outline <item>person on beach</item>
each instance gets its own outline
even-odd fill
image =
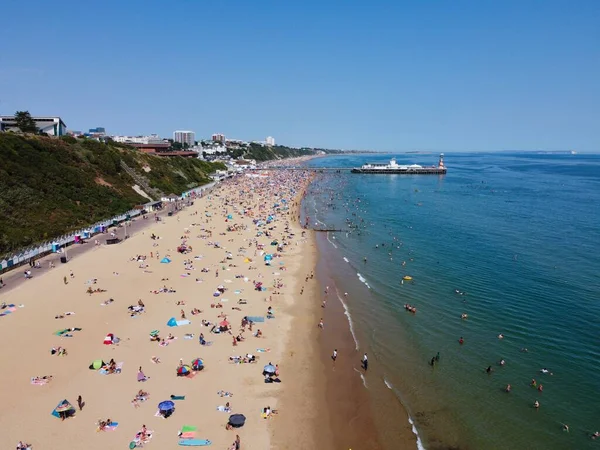
[[[365,371],[369,370],[368,369],[368,360],[367,353],[364,353],[362,360],[362,366]]]
[[[334,350],[331,357],[334,363],[335,363],[335,362],[337,358],[337,349],[334,349]]]
[[[324,323],[322,318],[321,318],[318,324],[318,327],[321,329],[325,328],[324,327]]]
[[[140,382],[144,382],[148,380],[148,379],[143,372],[142,368],[140,365],[137,375],[137,381]]]
[[[80,394],[77,399],[77,401],[78,407],[80,411],[82,410],[85,404],[83,401],[82,397]]]

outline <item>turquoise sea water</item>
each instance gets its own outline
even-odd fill
[[[366,380],[385,430],[395,425],[383,416],[385,399],[399,399],[409,412],[425,448],[516,449],[579,449],[600,447],[600,439],[593,441],[589,435],[600,428],[600,205],[600,155],[544,155],[520,153],[446,154],[447,176],[363,175],[346,173],[320,173],[303,203],[312,225],[346,230],[327,234],[321,245],[327,256],[337,292],[347,305],[360,353],[369,350],[372,368]],[[314,167],[355,167],[367,161],[385,162],[391,155],[353,155],[321,158],[308,162]],[[399,163],[436,164],[438,155],[396,155]],[[532,378],[543,385],[543,393],[530,386]],[[405,302],[417,307],[416,315],[404,310]],[[441,360],[432,368],[429,360],[439,352]],[[405,274],[413,277],[413,281],[400,283]],[[503,390],[508,383],[513,387],[509,394]],[[535,400],[541,403],[538,411],[532,406]],[[569,424],[569,432],[563,431],[562,424]],[[539,372],[546,367],[553,375]]]

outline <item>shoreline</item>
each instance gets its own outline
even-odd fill
[[[327,402],[330,407],[330,415],[337,418],[331,425],[336,439],[336,448],[385,449],[395,450],[423,448],[418,440],[419,436],[415,433],[409,412],[386,383],[385,375],[377,365],[376,355],[372,354],[366,329],[361,328],[359,318],[352,316],[352,296],[366,297],[370,295],[369,291],[363,283],[358,280],[355,273],[344,263],[339,263],[343,255],[335,248],[331,248],[326,234],[319,234],[317,246],[319,257],[317,265],[321,286],[319,298],[327,298],[327,307],[321,312],[326,322],[320,345],[321,361],[326,369],[324,373],[327,386]],[[361,369],[361,357],[366,351],[369,355],[370,364],[368,374]],[[330,357],[335,347],[338,351],[338,357],[334,368]],[[344,299],[344,291],[349,292],[349,299]],[[329,293],[326,297],[324,291],[329,285]]]

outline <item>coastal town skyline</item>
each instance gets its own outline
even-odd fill
[[[596,2],[583,1],[564,9],[558,1],[546,2],[542,10],[527,2],[504,2],[495,6],[466,2],[463,7],[439,4],[434,6],[384,2],[373,5],[345,3],[343,8],[308,1],[300,4],[178,3],[165,8],[158,2],[108,3],[90,15],[85,5],[68,1],[59,9],[29,8],[14,2],[4,6],[3,13],[13,18],[0,32],[12,44],[4,49],[0,73],[0,84],[7,86],[0,99],[2,115],[21,110],[63,116],[75,130],[100,124],[118,135],[158,134],[169,137],[174,130],[195,130],[199,136],[217,132],[252,141],[272,135],[287,146],[384,151],[430,151],[569,150],[592,152],[600,150],[597,78],[600,73],[598,58],[590,58],[599,44],[597,25],[600,9]],[[38,52],[33,59],[27,51],[43,40],[58,43],[64,58],[54,52]],[[31,26],[22,39],[15,40],[20,22]],[[71,20],[78,15],[86,18],[81,22]]]

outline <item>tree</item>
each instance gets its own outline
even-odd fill
[[[22,132],[27,133],[37,133],[38,129],[33,119],[28,111],[17,111],[15,114],[15,121],[18,127]]]

